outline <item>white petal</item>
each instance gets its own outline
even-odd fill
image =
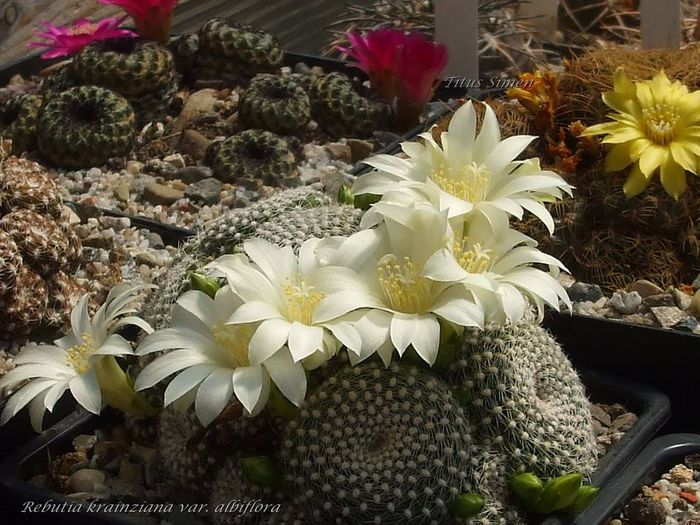
[[[62,381],[64,382],[59,382],[54,385],[48,390],[44,399],[44,405],[45,409],[51,412],[56,404],[63,395],[68,388],[69,381]]]
[[[83,337],[87,335],[94,338],[94,335],[91,323],[88,309],[89,301],[89,294],[86,294],[81,297],[76,305],[71,312],[71,325],[73,332],[79,343],[83,343]]]
[[[179,373],[168,385],[164,394],[164,406],[167,406],[176,401],[194,389],[196,389],[199,385],[216,367],[212,365],[196,365],[186,369]]]
[[[288,346],[294,362],[298,362],[322,348],[323,336],[323,328],[316,326],[308,326],[295,321],[291,326],[288,339]]]
[[[140,373],[135,382],[135,388],[137,391],[152,387],[152,386],[171,375],[182,370],[196,365],[207,364],[214,364],[211,359],[207,355],[189,350],[177,350],[161,356],[146,366]]]
[[[70,380],[69,384],[69,388],[73,396],[80,405],[90,412],[96,414],[100,414],[102,403],[102,397],[100,388],[95,370],[92,369],[87,372]]]
[[[333,294],[324,298],[316,307],[313,317],[313,322],[316,324],[325,323],[338,318],[350,312],[363,308],[384,308],[383,304],[373,296],[366,293],[359,292],[349,289],[344,291]]]
[[[235,324],[257,322],[269,319],[277,318],[281,317],[279,310],[274,306],[261,301],[253,301],[242,304],[230,317],[227,321],[228,323]]]
[[[0,390],[8,387],[12,387],[22,381],[35,378],[58,380],[65,379],[75,375],[75,372],[70,369],[62,369],[52,364],[24,364],[16,367],[5,374],[0,380]]]
[[[236,397],[247,411],[252,414],[259,403],[263,392],[264,380],[263,376],[267,374],[259,364],[255,366],[243,367],[235,369],[233,376],[233,386]]]
[[[278,351],[287,342],[292,323],[282,319],[271,319],[263,322],[257,329],[250,340],[249,347],[249,356],[251,364],[260,364]]]
[[[137,355],[144,355],[150,353],[166,350],[179,349],[188,349],[199,352],[209,352],[214,344],[212,340],[195,331],[179,327],[177,328],[169,328],[157,331],[145,338],[137,350]]]
[[[244,242],[244,251],[274,285],[281,287],[290,276],[298,273],[298,263],[291,247],[278,247],[269,242],[262,239],[257,238]]]
[[[214,300],[207,294],[197,290],[190,290],[181,295],[175,303],[193,315],[205,325],[209,325],[215,321],[218,317],[214,305]]]
[[[468,327],[473,326],[483,328],[484,314],[481,308],[472,301],[466,298],[464,292],[457,287],[453,287],[442,293],[435,302],[431,309],[431,311],[448,321],[460,326]]]
[[[390,330],[391,340],[401,357],[411,344],[415,336],[415,331],[417,327],[417,323],[413,321],[417,320],[417,316],[398,313],[395,313],[392,320]]]
[[[413,334],[412,345],[420,357],[432,367],[437,357],[440,341],[440,326],[438,321],[432,315],[422,315],[414,319],[415,328]]]
[[[353,327],[351,323],[345,322],[337,322],[324,325],[330,330],[334,337],[340,341],[340,343],[353,352],[360,354],[362,347],[362,339],[358,331]]]
[[[537,137],[533,136],[520,135],[507,138],[500,143],[492,152],[486,161],[486,164],[489,168],[491,172],[495,174],[503,172],[509,164],[519,156]]]
[[[54,381],[46,380],[33,380],[12,395],[7,401],[0,417],[0,425],[4,425],[25,406],[35,398],[43,393],[56,383]]]
[[[29,412],[31,427],[37,432],[41,432],[42,430],[44,415],[46,411],[45,405],[45,401],[48,391],[44,391],[32,400],[29,405]]]
[[[94,355],[113,355],[117,356],[126,355],[133,355],[133,350],[130,343],[120,335],[116,334],[109,335],[104,342],[96,351]]]
[[[306,394],[307,383],[305,371],[300,363],[294,363],[290,351],[285,348],[267,359],[263,364],[266,369],[269,373],[270,377],[283,395],[296,406],[300,406],[304,399]]]
[[[426,277],[433,280],[441,282],[459,282],[469,275],[456,261],[453,254],[447,248],[436,252],[429,258],[424,266],[422,274]]]
[[[474,150],[473,161],[479,164],[484,163],[490,154],[497,146],[501,141],[501,137],[499,125],[496,115],[490,105],[484,103],[485,109],[482,126],[479,134],[476,139],[474,146]]]
[[[548,230],[550,235],[554,234],[555,226],[554,221],[550,213],[546,207],[539,202],[532,200],[524,199],[520,199],[516,201],[525,209],[534,215],[544,223]]]
[[[410,162],[404,159],[390,155],[381,154],[370,157],[362,162],[365,164],[371,166],[380,171],[380,173],[371,172],[358,178],[356,182],[353,186],[353,191],[357,194],[363,192],[363,187],[369,186],[368,182],[372,182],[372,178],[378,182],[390,182],[397,183],[396,178],[403,179],[407,179],[411,167]],[[385,174],[396,176],[392,182]]]
[[[111,331],[113,332],[122,327],[131,325],[136,326],[142,329],[146,334],[150,334],[154,331],[151,325],[146,321],[138,317],[134,316],[128,316],[118,320],[117,322],[111,325]]]
[[[206,427],[220,414],[229,402],[233,393],[232,374],[231,370],[221,369],[214,371],[203,381],[198,390],[195,401],[195,412],[202,425]]]

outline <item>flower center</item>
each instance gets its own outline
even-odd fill
[[[486,192],[490,177],[490,170],[483,164],[479,164],[472,162],[463,167],[461,170],[454,171],[444,162],[430,173],[430,177],[440,189],[462,200],[474,203],[485,200]]]
[[[405,313],[424,313],[432,303],[431,281],[419,274],[419,269],[409,257],[405,257],[400,261],[393,253],[383,257],[378,263],[378,280],[387,301],[394,310]]]
[[[78,25],[72,27],[67,31],[72,36],[92,35],[97,29],[97,24],[89,23],[88,24]]]
[[[91,336],[87,334],[82,335],[83,343],[69,348],[66,353],[66,363],[70,366],[80,375],[86,373],[90,368],[88,361],[96,350]]]
[[[226,350],[229,357],[234,368],[250,366],[249,355],[249,343],[253,334],[250,325],[228,325],[220,322],[212,325],[211,330],[213,341]]]
[[[484,249],[480,243],[476,243],[470,244],[467,238],[460,241],[456,241],[453,245],[453,253],[458,263],[466,272],[473,273],[483,273],[489,270],[491,266],[493,251],[492,249]]]
[[[645,125],[645,129],[647,137],[656,144],[666,146],[674,140],[677,127],[681,118],[679,111],[673,106],[666,104],[659,104],[642,109]]]
[[[297,274],[288,279],[283,289],[285,305],[286,316],[289,321],[297,321],[306,325],[311,325],[313,313],[317,305],[324,297],[323,293],[316,291],[315,287],[308,285],[303,276]]]

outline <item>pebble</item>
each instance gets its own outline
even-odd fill
[[[213,172],[211,168],[204,166],[188,166],[178,170],[175,176],[176,179],[180,179],[182,182],[190,184],[209,178],[213,177]]]
[[[620,291],[614,293],[612,297],[607,304],[613,308],[619,313],[628,315],[636,312],[642,304],[642,297],[637,291],[628,292]]]
[[[188,125],[198,117],[205,114],[213,113],[217,99],[218,91],[211,88],[205,88],[190,94],[180,114],[173,124],[174,131],[181,131],[189,126]]]
[[[140,173],[143,167],[143,163],[139,161],[135,160],[129,160],[128,162],[127,160],[126,170],[129,174],[134,175],[136,175]]]
[[[691,313],[697,317],[700,317],[700,290],[698,290],[692,298],[688,309]]]
[[[689,316],[687,318],[673,325],[671,328],[678,331],[693,333],[700,325],[700,323],[695,317]]]
[[[175,189],[169,186],[168,186],[154,182],[148,182],[145,187],[143,195],[145,199],[154,204],[171,204],[184,197],[184,191]]]
[[[214,204],[219,201],[223,185],[222,182],[217,179],[212,177],[190,184],[185,191],[185,196],[196,201],[200,201],[209,205]]]
[[[350,148],[351,154],[351,163],[356,164],[361,161],[365,159],[371,155],[374,149],[373,143],[364,140],[356,139],[347,139],[347,144]]]
[[[643,298],[655,295],[661,294],[665,291],[655,284],[650,281],[646,280],[639,280],[634,283],[628,287],[628,291],[632,292],[636,292]]]
[[[352,160],[352,154],[350,146],[346,144],[342,143],[330,143],[325,146],[333,158],[337,159],[349,164]]]
[[[577,282],[570,286],[567,291],[572,301],[577,302],[589,302],[593,303],[604,297],[603,292],[599,285]]]
[[[636,423],[638,419],[636,415],[632,413],[625,413],[615,418],[610,425],[610,429],[614,431],[621,432],[625,432],[631,429]]]
[[[665,328],[669,328],[687,319],[689,315],[675,306],[660,306],[649,308],[661,326]]]
[[[106,477],[104,472],[96,469],[79,469],[69,477],[69,484],[72,490],[76,492],[98,492],[98,488],[102,486]]]
[[[669,307],[676,306],[676,301],[674,295],[671,293],[663,293],[646,297],[644,300],[644,305],[650,308],[655,307]]]
[[[692,284],[694,290],[699,291],[700,291],[700,274],[698,274],[698,275],[695,279]]]
[[[193,160],[198,161],[204,160],[208,146],[211,144],[211,140],[198,131],[189,129],[188,129],[183,132],[177,149],[182,153],[189,155]]]
[[[186,165],[185,161],[182,155],[178,153],[168,155],[163,158],[163,162],[169,164],[177,170],[185,167]]]
[[[153,250],[142,252],[136,255],[136,264],[146,264],[152,266],[163,267],[168,265],[171,260],[171,254],[166,250]]]

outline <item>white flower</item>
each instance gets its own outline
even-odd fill
[[[377,352],[387,365],[390,361],[395,347],[401,357],[410,345],[430,365],[435,362],[440,344],[441,322],[450,324],[454,327],[483,326],[483,313],[474,300],[473,294],[461,283],[439,282],[424,276],[424,266],[433,254],[450,242],[451,236],[446,212],[438,212],[431,207],[415,202],[413,207],[395,207],[393,217],[386,216],[378,228],[361,231],[344,240],[330,239],[322,242],[317,248],[318,255],[332,264],[345,264],[355,270],[340,283],[339,290],[322,301],[317,308],[316,317],[319,321],[342,318],[352,323],[362,336],[362,348],[359,356],[349,355],[354,363]]]
[[[40,431],[45,410],[51,411],[67,389],[78,403],[91,413],[99,413],[103,402],[124,410],[143,414],[151,411],[151,407],[133,391],[129,379],[116,362],[115,357],[133,355],[130,343],[114,331],[125,325],[135,325],[149,332],[153,331],[149,325],[139,318],[127,315],[134,313],[133,303],[136,296],[145,286],[118,285],[111,290],[106,300],[91,321],[88,308],[89,297],[86,293],[71,312],[71,332],[63,338],[54,341],[55,345],[33,345],[21,352],[14,361],[17,366],[0,379],[0,389],[11,388],[26,380],[31,380],[9,398],[0,418],[0,424],[4,424],[28,403],[33,429]]]
[[[515,160],[536,137],[532,136],[512,136],[502,141],[495,112],[486,104],[483,125],[480,133],[476,135],[476,115],[471,100],[455,112],[447,131],[441,134],[442,148],[435,142],[430,132],[421,134],[425,144],[407,142],[402,144],[403,151],[408,155],[407,159],[386,155],[377,155],[364,162],[379,170],[368,173],[357,180],[352,189],[355,194],[374,194],[384,196],[384,200],[395,203],[396,193],[408,193],[414,198],[431,200],[440,210],[449,210],[449,218],[468,214],[476,209],[488,215],[505,213],[521,219],[525,210],[537,216],[553,232],[554,224],[551,215],[542,203],[562,198],[562,191],[571,194],[572,187],[554,172],[541,170],[538,159]]]
[[[281,248],[261,239],[254,239],[243,244],[246,256],[238,255],[220,257],[208,266],[224,273],[233,291],[242,298],[244,304],[233,313],[227,322],[234,324],[260,323],[250,341],[250,358],[252,363],[262,363],[284,346],[288,347],[295,363],[302,362],[306,368],[313,369],[336,354],[342,344],[355,353],[360,353],[361,341],[358,333],[349,323],[327,319],[323,322],[317,322],[315,312],[320,302],[328,295],[336,291],[350,270],[337,266],[321,267],[313,251],[320,239],[312,239],[303,243],[297,258],[290,247]]]
[[[558,311],[560,299],[570,308],[571,304],[565,290],[555,278],[560,270],[567,270],[559,260],[538,250],[533,239],[510,228],[506,216],[492,217],[490,221],[484,215],[475,215],[467,221],[460,219],[451,221],[455,236],[451,244],[434,254],[426,264],[424,272],[425,276],[435,280],[448,282],[461,281],[477,296],[484,309],[487,322],[502,323],[506,321],[516,322],[522,319],[528,308],[528,298],[537,308],[540,320],[543,315],[545,303]],[[550,273],[534,268],[533,264],[548,265]]]
[[[164,395],[164,405],[176,402],[182,410],[194,402],[196,415],[204,426],[212,422],[226,406],[234,395],[250,415],[255,415],[263,409],[269,397],[271,379],[286,398],[297,406],[303,401],[306,391],[306,376],[302,365],[293,361],[289,350],[283,345],[261,361],[252,360],[249,344],[256,328],[255,324],[227,324],[228,319],[243,303],[229,286],[223,286],[213,299],[201,291],[189,291],[179,297],[173,308],[171,327],[150,334],[140,345],[137,354],[142,355],[169,350],[144,368],[136,381],[137,390],[149,388],[172,374],[178,374],[169,384]]]

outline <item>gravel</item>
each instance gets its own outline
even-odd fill
[[[619,516],[608,521],[606,525],[700,525],[700,454],[695,454],[685,458],[683,463],[674,466],[653,484],[643,486],[638,494],[626,504]]]

